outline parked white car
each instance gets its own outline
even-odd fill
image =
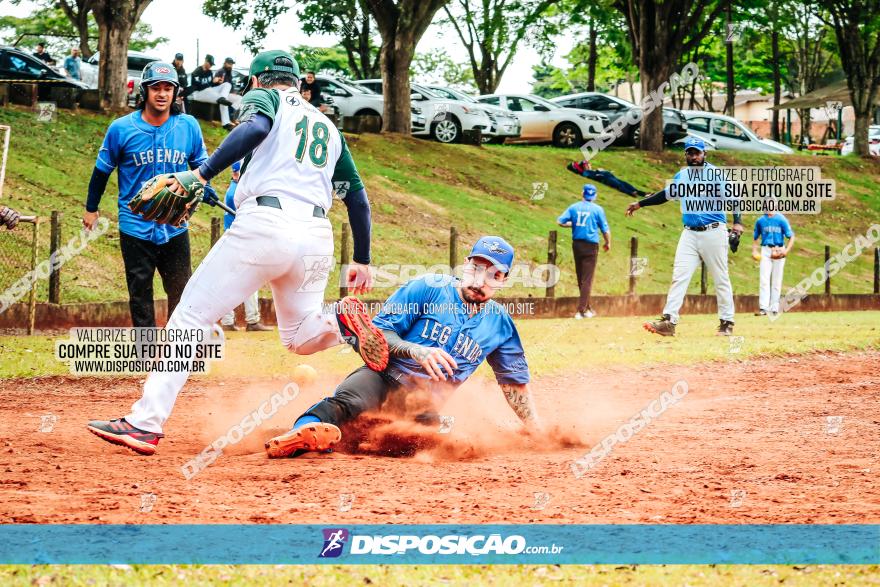
[[[737,119],[722,114],[699,111],[686,111],[682,111],[688,123],[688,134],[699,136],[718,150],[731,150],[783,154],[790,154],[794,152],[790,147],[778,142],[758,137],[751,129]],[[683,144],[683,138],[675,144]]]
[[[502,144],[509,138],[514,139],[519,137],[521,133],[521,124],[518,118],[512,113],[487,104],[482,104],[481,107],[486,110],[493,124],[488,131],[483,132],[484,142]],[[448,87],[431,85],[427,87],[433,92],[445,98],[462,102],[478,104],[475,98],[465,93]]]
[[[447,98],[435,93],[426,86],[416,83],[411,83],[411,103],[422,109],[429,123],[425,129],[418,131],[413,130],[413,136],[430,136],[441,143],[451,143],[458,142],[461,138],[463,131],[479,129],[483,134],[487,133],[492,126],[492,122],[486,110],[481,105]],[[381,92],[382,79],[370,79],[353,82],[374,92],[377,88]]]
[[[872,156],[880,156],[880,125],[871,125],[868,130],[869,151]],[[845,156],[853,153],[854,147],[854,136],[848,136],[845,140],[840,153]]]
[[[608,119],[602,114],[586,110],[578,110],[562,107],[538,96],[517,94],[492,94],[477,97],[478,102],[495,106],[515,115],[521,123],[521,132],[520,137],[508,141],[518,143],[543,143],[550,142],[557,147],[568,148],[579,148],[586,139],[598,137],[602,132]]]
[[[384,101],[382,96],[342,79],[325,75],[317,75],[316,79],[320,82],[322,97],[332,97],[332,102],[338,109],[341,117],[367,115],[382,116],[384,109]],[[427,119],[421,108],[413,105],[411,120],[413,133],[424,132],[427,127]]]

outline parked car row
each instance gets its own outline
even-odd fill
[[[551,143],[557,147],[577,148],[587,140],[601,136],[610,123],[641,107],[617,97],[594,92],[586,92],[557,97],[549,100],[534,95],[501,93],[474,97],[449,87],[411,83],[412,133],[446,143],[459,142],[465,131],[479,130],[486,143]],[[709,149],[734,150],[783,154],[794,152],[790,147],[774,141],[758,137],[748,126],[736,119],[722,114],[698,111],[685,111],[663,107],[663,134],[666,145],[681,144],[689,135],[704,138]],[[30,54],[12,47],[0,47],[0,79],[45,80],[49,83],[39,85],[41,100],[51,85],[81,90],[97,88],[99,53],[95,53],[81,64],[81,81],[68,78]],[[331,111],[341,117],[366,115],[383,116],[382,79],[350,81],[327,75],[318,75],[324,95]],[[147,64],[161,58],[147,53],[128,51],[128,81],[129,105],[136,105],[141,73]],[[872,155],[880,156],[880,124],[869,127],[869,148]],[[631,125],[615,142],[622,144],[639,144],[639,125]],[[242,91],[247,82],[247,68],[234,68],[234,90]],[[853,151],[853,137],[847,137],[841,151],[842,156]]]
[[[869,153],[873,156],[880,156],[880,125],[870,125],[868,131]],[[841,155],[848,155],[853,153],[854,147],[854,137],[849,135],[845,140],[841,150]]]

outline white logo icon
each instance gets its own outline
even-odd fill
[[[38,122],[53,122],[57,107],[56,103],[52,102],[39,102],[37,105],[38,109],[37,118]]]
[[[298,290],[300,292],[309,292],[324,291],[328,277],[334,261],[332,257],[324,255],[303,255],[303,261],[306,269],[302,284]]]
[[[446,434],[450,432],[454,424],[455,419],[454,416],[444,416],[440,415],[440,424],[439,433]]]
[[[338,511],[342,512],[346,512],[351,510],[355,498],[354,494],[340,494],[340,497]]]
[[[530,198],[533,201],[537,201],[543,199],[548,189],[548,182],[533,182],[533,192]]]
[[[151,511],[153,507],[157,500],[157,496],[153,493],[144,493],[146,494],[141,494],[140,499],[141,497],[140,512],[146,513]]]
[[[536,511],[543,510],[549,502],[551,498],[550,494],[546,492],[534,492],[534,503],[531,508],[532,510]]]
[[[841,433],[844,416],[827,416],[825,424],[825,430],[827,434],[835,435]]]
[[[334,187],[334,197],[340,200],[344,200],[350,188],[350,181],[336,181],[333,183]]]
[[[53,431],[54,427],[58,420],[58,416],[53,414],[49,414],[40,416],[41,420],[39,431],[45,433],[49,433]]]
[[[744,340],[744,336],[731,336],[729,339],[729,353],[740,353]]]
[[[630,276],[641,276],[644,272],[647,266],[648,262],[648,258],[639,258],[635,257],[630,259]]]
[[[745,490],[739,489],[732,489],[730,497],[730,506],[735,508],[740,507],[743,505],[745,498],[747,494]]]

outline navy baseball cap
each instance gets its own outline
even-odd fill
[[[692,148],[705,152],[706,148],[705,142],[700,137],[689,136],[686,140],[684,144],[684,149],[685,151]]]
[[[583,187],[583,199],[590,201],[595,200],[597,196],[597,189],[594,185],[590,184],[585,184]]]
[[[179,52],[175,54],[175,59],[178,60],[184,60],[184,57],[183,53],[179,53]]]
[[[504,273],[508,273],[514,259],[514,248],[502,238],[497,236],[484,236],[477,241],[473,247],[468,259],[476,257],[485,259],[491,262],[495,268]]]
[[[206,54],[205,58],[205,62],[206,62],[213,66],[215,63],[214,57],[210,54]]]
[[[233,172],[237,172],[240,171],[241,166],[241,162],[240,161],[236,161],[232,164],[231,168]]]

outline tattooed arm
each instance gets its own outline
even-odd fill
[[[389,348],[389,354],[392,356],[410,358],[418,362],[429,376],[435,381],[446,380],[447,376],[443,371],[444,367],[451,378],[457,366],[456,361],[443,349],[436,347],[430,347],[403,340],[395,331],[382,329]]]
[[[532,425],[538,429],[543,428],[535,409],[533,399],[527,384],[501,384],[501,388],[508,403],[515,413],[525,425]]]

